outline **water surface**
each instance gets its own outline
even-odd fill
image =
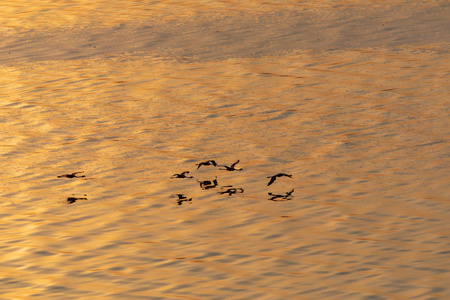
[[[378,1],[285,1],[248,2],[238,5],[233,1],[210,1],[191,4],[181,1],[142,3],[132,1],[79,1],[57,4],[50,1],[6,1],[1,15],[3,41],[0,47],[0,152],[1,156],[0,213],[2,217],[0,297],[7,299],[439,299],[449,298],[449,191],[448,44],[448,6],[444,1],[414,2],[393,1],[389,7]],[[212,166],[195,166],[209,158],[227,166],[238,160],[241,171],[228,172]],[[281,172],[291,174],[293,178],[281,177],[268,187],[268,177]],[[173,174],[188,171],[194,178],[172,179]],[[215,180],[218,186],[203,187],[199,182]],[[57,178],[77,171],[82,178]]]

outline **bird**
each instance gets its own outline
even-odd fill
[[[86,198],[82,198],[72,197],[68,197],[67,200],[68,204],[73,204],[75,202],[79,200],[89,200]]]
[[[276,179],[278,177],[286,176],[292,178],[292,175],[291,175],[284,173],[278,173],[278,174],[271,176],[270,176],[266,178],[271,178],[268,184],[267,184],[268,186],[272,184]]]
[[[193,178],[193,176],[187,176],[185,175],[189,173],[189,171],[185,171],[180,174],[175,174],[170,178]]]
[[[222,165],[222,167],[226,168],[224,169],[218,169],[221,170],[234,171],[238,171],[243,170],[242,168],[238,169],[235,168],[236,164],[238,164],[240,160],[238,160],[235,162],[230,166]]]
[[[75,172],[70,174],[66,174],[57,176],[59,178],[64,178],[62,177],[69,178],[82,178],[86,177],[85,175],[79,176],[76,175],[76,174],[85,172],[83,171],[79,172]]]
[[[213,160],[209,160],[207,161],[198,163],[200,164],[195,164],[198,165],[197,170],[203,165],[205,166],[209,165],[213,165],[215,168],[217,165],[217,163]]]

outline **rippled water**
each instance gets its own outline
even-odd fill
[[[3,41],[0,45],[0,171],[1,258],[0,298],[4,299],[449,299],[450,255],[449,157],[448,5],[443,1],[416,2],[394,1],[389,7],[380,1],[254,1],[201,1],[195,4],[182,1],[76,1],[56,4],[52,1],[5,1],[0,15]],[[241,171],[227,172],[220,167],[195,165],[211,159],[228,166],[238,160]],[[280,177],[268,187],[269,177],[283,171],[293,177]],[[185,170],[194,178],[171,178]],[[79,178],[57,177],[75,172]]]

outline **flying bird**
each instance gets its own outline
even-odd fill
[[[67,200],[68,204],[72,204],[79,200],[88,200],[87,198],[73,197],[68,197]]]
[[[217,166],[217,163],[213,160],[209,160],[207,161],[198,163],[200,164],[195,164],[198,165],[197,170],[203,165],[205,166],[212,165],[215,167]]]
[[[238,171],[243,170],[242,168],[238,169],[235,168],[236,164],[238,164],[240,160],[238,160],[235,162],[230,166],[222,165],[222,167],[226,168],[224,169],[218,169],[221,170],[234,171]]]
[[[175,174],[170,178],[193,178],[193,176],[187,176],[185,175],[189,173],[189,171],[185,171],[180,174]]]
[[[291,175],[284,173],[280,173],[276,174],[277,175],[267,177],[267,178],[271,178],[268,184],[267,184],[268,186],[275,182],[276,178],[279,177],[286,176],[292,178],[292,175]]]
[[[82,178],[86,177],[85,175],[79,176],[76,175],[76,174],[85,172],[83,171],[79,172],[75,172],[70,174],[66,174],[57,176],[59,178],[64,178],[62,177],[69,178]]]

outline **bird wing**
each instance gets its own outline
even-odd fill
[[[235,165],[239,163],[240,160],[238,160],[229,167],[234,168]]]
[[[268,187],[270,185],[276,180],[276,176],[272,176],[268,184]]]

